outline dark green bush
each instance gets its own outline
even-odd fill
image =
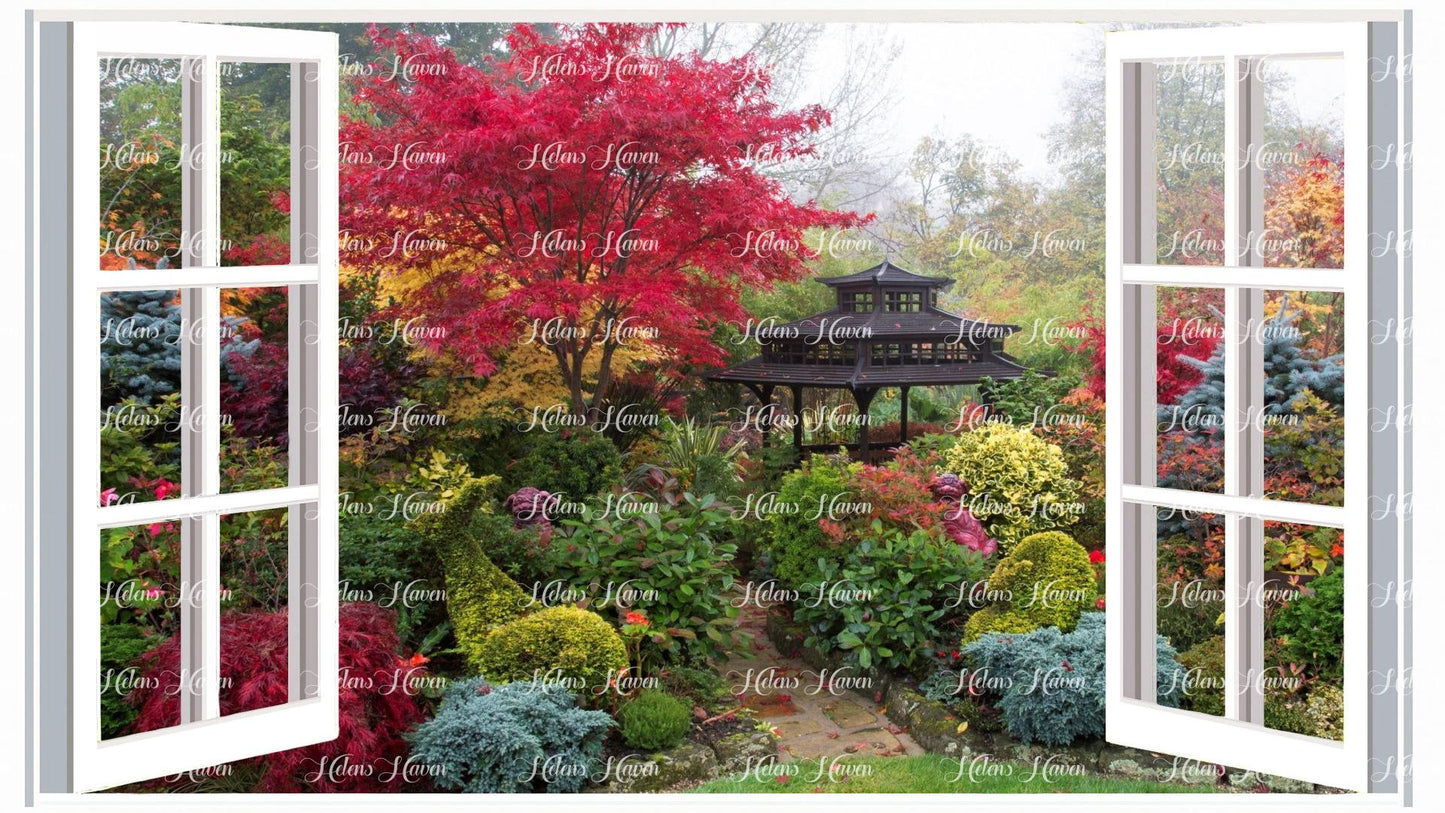
[[[446,690],[436,717],[420,725],[409,738],[412,743],[411,761],[435,769],[435,784],[440,788],[475,793],[516,792],[577,792],[602,771],[600,761],[606,732],[613,722],[606,712],[578,709],[573,694],[554,683],[519,682],[496,687],[477,677],[452,683]]]
[[[486,514],[478,513],[473,516],[469,531],[479,547],[492,562],[526,589],[537,581],[546,577],[536,528],[515,528],[513,517],[504,513]]]
[[[1343,566],[1309,582],[1306,592],[1280,608],[1271,631],[1281,639],[1282,655],[1292,662],[1306,665],[1306,672],[1311,676],[1340,679],[1343,640],[1344,596]]]
[[[580,502],[621,482],[623,472],[622,455],[612,441],[589,429],[566,429],[555,432],[530,431],[524,454],[502,473],[504,493],[511,493],[523,487],[529,486],[561,496],[569,500]]]
[[[919,673],[931,667],[944,635],[940,625],[959,593],[959,583],[973,583],[983,574],[983,558],[973,550],[921,529],[909,533],[874,522],[871,537],[818,562],[819,583],[804,586],[793,606],[793,619],[808,626],[807,645],[827,651],[842,650],[863,670],[879,666]]]
[[[1002,596],[1001,600],[972,615],[965,627],[962,642],[966,644],[989,632],[1023,633],[1042,627],[1057,627],[1063,631],[1071,630],[1082,612],[1096,607],[1097,585],[1087,551],[1068,535],[1057,531],[1048,531],[1024,537],[997,565],[988,580],[989,591]]]
[[[607,621],[592,612],[571,606],[558,606],[544,609],[497,627],[475,650],[470,663],[493,684],[547,678],[560,681],[575,692],[590,691],[602,686],[628,665],[626,648],[618,634]]]
[[[820,578],[818,561],[838,555],[837,544],[823,532],[817,517],[812,516],[815,506],[851,494],[850,478],[858,466],[842,456],[814,454],[800,468],[782,477],[777,499],[780,504],[801,506],[795,513],[775,512],[766,516],[770,534],[768,548],[771,555],[773,572],[779,580],[789,587],[797,589],[808,583],[817,583]]]
[[[1221,633],[1222,627],[1217,621],[1224,607],[1218,602],[1198,602],[1191,606],[1180,600],[1168,601],[1173,584],[1160,584],[1160,601],[1157,607],[1157,632],[1166,637],[1178,651],[1185,652],[1201,642]]]
[[[668,748],[681,742],[691,725],[692,717],[688,705],[676,698],[659,690],[647,690],[623,706],[618,714],[622,736],[629,745],[650,751]]]
[[[132,665],[138,657],[161,642],[160,638],[148,636],[139,626],[130,623],[102,624],[100,665],[102,686],[100,700],[102,738],[109,738],[125,734],[138,715],[137,707],[129,700],[130,689],[140,671]]]
[[[1199,642],[1178,656],[1178,662],[1186,669],[1185,685],[1181,687],[1181,708],[1213,716],[1222,716],[1224,712],[1224,640],[1222,635],[1215,635]]]
[[[343,514],[340,519],[339,570],[343,600],[372,600],[397,611],[397,632],[407,649],[415,649],[419,639],[446,619],[445,602],[432,600],[445,585],[438,552],[425,545],[413,526],[397,517],[387,518],[383,513]]]

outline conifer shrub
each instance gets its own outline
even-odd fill
[[[988,685],[1005,687],[990,693],[1010,735],[1023,742],[1059,746],[1104,736],[1105,712],[1105,613],[1085,612],[1072,632],[1061,632],[1057,627],[1046,627],[1024,634],[989,634],[963,648],[975,671],[988,676]],[[1183,682],[1182,667],[1175,661],[1175,651],[1161,636],[1157,640],[1158,703],[1163,706],[1177,707]]]
[[[660,690],[647,690],[623,706],[617,715],[623,738],[629,745],[649,751],[669,748],[681,742],[691,725],[692,716],[689,707],[682,701]]]
[[[1022,633],[1048,626],[1056,627],[1065,632],[1072,630],[1081,613],[1095,606],[1097,595],[1096,581],[1087,551],[1067,534],[1051,531],[1027,536],[998,563],[988,580],[989,594],[1000,596],[1000,600],[973,614],[965,626],[962,642],[966,644],[989,632]]]
[[[1001,423],[989,423],[958,436],[952,446],[942,452],[941,471],[958,475],[968,486],[964,503],[1006,554],[1024,538],[1035,533],[1068,526],[1078,521],[1082,511],[1079,501],[1079,484],[1070,477],[1067,462],[1060,448],[1040,438],[1027,428]]]
[[[561,682],[575,691],[592,690],[603,685],[628,665],[627,650],[621,638],[609,623],[595,613],[572,606],[558,606],[544,609],[498,627],[475,649],[470,664],[492,683],[506,683],[546,678]]]
[[[439,788],[473,793],[526,792],[578,792],[600,772],[600,762],[606,730],[614,723],[605,712],[578,708],[573,694],[556,683],[522,681],[496,687],[480,677],[451,683],[434,718],[422,724],[410,735],[412,760],[425,766]]]

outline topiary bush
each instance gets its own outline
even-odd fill
[[[495,687],[479,677],[450,684],[435,718],[422,724],[410,735],[412,760],[435,768],[435,784],[443,789],[477,793],[512,792],[577,792],[597,773],[605,736],[613,720],[604,712],[577,708],[574,696],[556,683],[519,682]]]
[[[1020,541],[997,565],[988,580],[989,593],[1000,596],[1001,600],[973,614],[965,626],[962,643],[968,644],[987,632],[1021,633],[1048,626],[1057,627],[1066,632],[1073,629],[1081,613],[1096,606],[1096,581],[1087,551],[1065,533],[1051,531],[1032,535]]]
[[[473,480],[465,485],[442,513],[424,515],[413,521],[412,526],[422,545],[435,552],[443,564],[447,597],[447,610],[459,648],[474,662],[479,649],[493,629],[520,616],[530,598],[515,581],[491,562],[470,530],[474,514],[485,504],[494,478]]]
[[[962,650],[976,671],[988,675],[988,685],[1007,685],[1001,692],[995,692],[997,708],[1010,735],[1021,742],[1061,746],[1079,739],[1101,738],[1104,734],[1105,714],[1105,614],[1094,612],[1082,614],[1075,629],[1067,634],[1051,626],[1020,635],[986,635]],[[1182,667],[1175,660],[1175,650],[1160,636],[1157,641],[1158,704],[1171,707],[1178,706]]]
[[[1343,567],[1336,567],[1329,573],[1311,581],[1301,595],[1280,608],[1272,626],[1272,633],[1281,639],[1282,655],[1292,662],[1306,665],[1307,674],[1340,680],[1343,637],[1344,588]]]
[[[795,589],[819,580],[818,560],[836,555],[837,541],[828,535],[813,514],[816,506],[838,500],[851,500],[851,479],[862,464],[851,463],[845,456],[814,454],[799,468],[785,475],[781,480],[778,491],[778,504],[801,506],[797,512],[774,512],[767,515],[766,520],[770,533],[768,548],[772,558],[774,575],[784,584]]]
[[[680,700],[659,690],[646,690],[623,706],[617,715],[623,738],[629,745],[649,751],[659,750],[671,747],[681,742],[691,726],[692,716],[689,707]]]
[[[1060,448],[1041,439],[1027,428],[1000,423],[987,423],[978,428],[959,435],[953,445],[942,452],[941,471],[958,475],[968,486],[969,496],[964,498],[964,503],[1006,554],[1025,537],[1035,533],[1068,526],[1078,521],[1081,509],[1078,500],[1079,484],[1070,477],[1067,463]]]
[[[570,500],[580,502],[621,482],[623,471],[622,455],[614,443],[591,429],[566,428],[556,432],[530,431],[524,453],[502,473],[505,493],[511,493],[528,486],[543,490]]]
[[[541,610],[498,627],[475,649],[469,663],[490,681],[497,684],[544,678],[553,669],[565,682],[574,691],[591,690],[604,685],[628,664],[627,651],[621,638],[608,622],[594,613],[573,606],[558,606]]]

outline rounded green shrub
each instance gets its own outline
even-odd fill
[[[1001,600],[974,614],[965,625],[963,643],[967,644],[988,632],[1021,633],[1048,626],[1056,627],[1065,632],[1072,630],[1083,612],[1096,607],[1097,585],[1087,551],[1067,534],[1051,531],[1031,535],[1023,539],[997,565],[988,580],[989,593],[1000,596]]]
[[[1080,485],[1069,476],[1067,461],[1059,447],[1043,440],[1028,429],[1001,423],[990,423],[960,435],[952,446],[943,451],[941,469],[957,475],[969,486],[964,503],[1006,554],[1028,535],[1070,525],[1078,521],[1082,509],[1078,499]]]
[[[823,531],[813,509],[821,503],[826,504],[837,499],[847,499],[852,492],[851,477],[861,465],[850,463],[844,456],[814,454],[801,467],[782,477],[778,492],[778,504],[801,506],[797,512],[773,512],[766,517],[769,533],[768,549],[773,559],[773,574],[787,586],[799,590],[820,580],[818,559],[831,559],[836,555],[835,544]]]
[[[618,714],[622,736],[629,745],[649,751],[668,748],[681,742],[691,725],[691,713],[687,705],[679,699],[659,690],[647,690],[623,706]]]
[[[475,651],[472,664],[485,678],[494,683],[541,679],[562,683],[574,692],[605,685],[609,677],[627,667],[628,659],[624,643],[609,623],[594,613],[573,606],[559,606],[545,609],[510,622],[495,629]]]
[[[1179,663],[1186,670],[1185,685],[1182,692],[1181,708],[1213,716],[1222,716],[1224,712],[1224,692],[1223,681],[1225,673],[1224,652],[1224,637],[1216,634],[1199,642],[1178,656]]]
[[[530,431],[525,453],[503,473],[505,494],[528,486],[536,488],[580,502],[621,482],[623,471],[622,454],[613,442],[601,434],[590,429],[570,428],[555,432]]]

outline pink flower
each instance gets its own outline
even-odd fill
[[[165,500],[169,494],[179,490],[175,484],[163,479],[161,479],[155,489],[155,496],[157,500]]]
[[[159,536],[159,535],[163,529],[163,524],[158,522],[156,523],[151,523],[148,527],[148,532],[152,538]]]
[[[1105,597],[1099,597],[1096,602],[1097,609],[1103,610],[1105,607]]]
[[[100,495],[101,506],[108,506],[119,500],[119,496],[116,492],[116,489],[112,487],[102,491]]]

